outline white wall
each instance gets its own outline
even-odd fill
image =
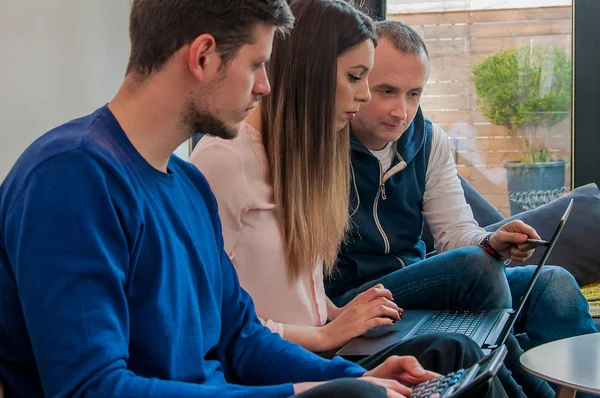
[[[48,130],[71,119],[89,113],[109,101],[116,92],[124,75],[129,53],[128,22],[130,2],[126,0],[0,0],[0,181],[2,181],[22,151],[34,140]]]

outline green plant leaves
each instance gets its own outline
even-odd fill
[[[512,136],[520,136],[526,131],[529,135],[524,137],[524,161],[548,161],[548,150],[545,145],[534,144],[535,134],[538,127],[551,127],[568,117],[571,107],[571,61],[566,52],[556,47],[531,44],[520,48],[513,48],[491,55],[473,68],[472,72],[478,97],[477,102],[483,115],[492,123],[506,127]]]

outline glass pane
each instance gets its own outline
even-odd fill
[[[491,1],[487,0],[456,1],[387,0],[388,19],[399,20],[413,27],[424,39],[431,56],[431,73],[421,103],[425,116],[442,127],[450,137],[459,174],[506,216],[537,207],[565,193],[570,188],[571,130],[571,85],[572,5],[570,0]]]

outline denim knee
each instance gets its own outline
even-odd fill
[[[484,251],[482,248],[474,246],[457,249],[455,250],[460,253],[463,270],[460,278],[466,283],[470,281],[477,291],[485,294],[489,308],[511,308],[512,302],[508,283],[505,272],[505,266],[503,262],[495,259]],[[474,296],[478,295],[473,292]]]
[[[538,297],[537,307],[543,307],[542,310],[551,311],[557,319],[571,316],[575,310],[585,306],[586,302],[573,275],[563,268],[559,266],[545,266],[540,273],[536,284],[540,284],[543,288]],[[584,308],[585,312],[588,309]]]

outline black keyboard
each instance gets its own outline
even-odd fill
[[[465,368],[438,378],[421,383],[414,387],[411,397],[414,398],[426,398],[430,397],[434,394],[438,393],[440,397],[444,396],[444,393],[452,387],[462,381],[462,378],[465,372]]]
[[[487,311],[438,311],[416,331],[415,335],[420,335],[439,332],[451,332],[463,334],[472,337],[477,327],[482,321]]]
[[[441,398],[459,398],[464,397],[468,392],[468,396],[481,396],[481,393],[485,393],[483,387],[490,385],[493,377],[496,375],[506,355],[506,347],[503,345],[469,368],[465,369],[461,369],[443,376],[440,376],[432,380],[423,382],[413,387],[411,398],[429,398],[436,394]]]

